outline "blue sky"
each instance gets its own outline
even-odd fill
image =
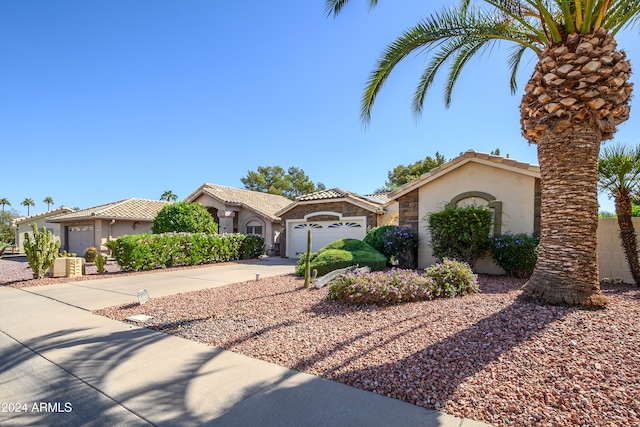
[[[426,60],[414,55],[398,66],[377,100],[370,125],[365,129],[359,119],[359,99],[369,73],[381,51],[403,31],[443,4],[453,4],[455,0],[384,2],[369,13],[366,0],[354,0],[337,19],[325,17],[323,0],[287,0],[283,2],[217,2],[208,0],[6,1],[0,3],[0,142],[3,170],[0,191],[22,215],[27,211],[20,203],[27,197],[36,201],[31,214],[45,211],[44,197],[51,196],[58,205],[85,208],[130,197],[157,199],[167,189],[183,198],[205,182],[242,188],[241,177],[260,166],[302,167],[312,181],[366,195],[384,184],[388,171],[400,164],[408,164],[440,151],[448,160],[469,149],[488,152],[497,148],[514,159],[537,164],[536,146],[529,146],[520,134],[519,105],[523,87],[536,62],[531,58],[520,71],[520,91],[513,97],[508,87],[507,44],[470,64],[460,78],[449,110],[442,105],[442,84],[435,83],[422,117],[416,121],[410,111],[411,95]],[[620,126],[615,141],[639,144],[640,123],[632,104],[631,120]],[[633,64],[640,64],[637,30],[631,30],[617,37]],[[613,210],[612,202],[601,196],[602,209]]]

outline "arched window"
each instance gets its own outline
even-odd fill
[[[246,228],[246,234],[254,234],[264,236],[264,228],[262,223],[256,220],[252,220],[247,223]]]
[[[487,206],[493,213],[493,228],[494,236],[498,236],[502,234],[501,230],[502,216],[502,202],[498,200],[493,196],[491,194],[477,191],[472,191],[460,194],[451,200],[448,205],[449,207],[460,206],[467,206],[471,205],[480,206]]]

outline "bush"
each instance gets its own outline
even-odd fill
[[[426,216],[431,237],[431,242],[433,250],[433,254],[438,260],[451,259],[464,262],[473,267],[476,261],[488,251],[488,239],[492,224],[492,213],[488,208],[473,206],[464,207],[448,207],[438,212],[432,213]]]
[[[255,235],[234,234],[175,233],[166,233],[162,234],[141,234],[118,237],[114,253],[114,257],[123,271],[134,271],[147,270],[177,266],[198,265],[229,261],[241,259],[254,258],[264,253],[264,237]]]
[[[85,261],[89,263],[93,263],[95,261],[98,254],[98,250],[94,247],[90,247],[85,250],[84,255]]]
[[[415,267],[416,251],[418,247],[418,235],[410,229],[397,226],[382,226],[372,228],[362,240],[387,257],[390,263],[396,265],[401,268],[411,268]]]
[[[526,278],[531,276],[537,261],[539,240],[539,237],[533,234],[522,233],[513,235],[507,234],[490,239],[489,248],[490,254],[497,265],[504,269],[508,276],[520,278]]]
[[[434,281],[428,277],[413,270],[394,269],[388,272],[352,273],[339,275],[330,284],[327,297],[331,300],[337,300],[355,304],[391,304],[403,302],[433,299]]]
[[[164,206],[158,213],[152,225],[152,233],[157,234],[172,232],[199,233],[214,234],[218,233],[218,225],[214,219],[204,206],[198,203],[178,202]]]
[[[411,301],[430,300],[439,297],[452,297],[459,296],[478,291],[477,278],[467,264],[446,260],[442,263],[434,265],[421,274],[413,270],[393,269],[387,272],[363,273],[349,273],[340,275],[331,282],[328,293],[328,299],[341,301],[353,304],[376,304],[385,305]]]
[[[117,241],[115,240],[108,240],[105,244],[105,246],[109,249],[112,256],[115,252],[116,247],[117,245]]]
[[[436,291],[436,296],[445,296],[454,297],[457,295],[462,295],[478,291],[477,275],[474,274],[471,268],[467,263],[446,259],[441,262],[425,269],[427,276],[434,280]]]
[[[356,239],[340,239],[322,248],[316,253],[312,253],[310,265],[311,270],[317,270],[317,274],[321,276],[335,270],[355,265],[364,266],[368,266],[374,271],[383,269],[386,265],[387,260],[386,257],[364,242]],[[305,254],[301,254],[297,266],[296,273],[300,276],[304,276],[304,272]]]

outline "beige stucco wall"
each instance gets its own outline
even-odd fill
[[[153,223],[151,221],[109,220],[96,220],[94,228],[95,240],[95,247],[104,253],[108,253],[108,248],[104,245],[107,241],[116,239],[119,237],[127,235],[151,233],[151,227]]]
[[[598,226],[598,252],[599,270],[600,278],[621,279],[626,283],[634,283],[622,246],[617,218],[600,218]],[[640,218],[634,217],[632,220],[636,233],[640,232]]]
[[[531,233],[534,229],[534,205],[535,177],[509,169],[505,169],[474,162],[469,162],[440,176],[436,179],[423,185],[419,189],[419,228],[418,232],[420,241],[418,265],[421,269],[427,267],[437,262],[433,256],[426,222],[422,219],[429,213],[438,211],[445,207],[452,199],[461,194],[469,192],[481,192],[490,194],[502,203],[502,225],[501,232],[522,233]],[[498,274],[505,273],[488,259],[479,261],[476,265],[476,270],[481,273]]]
[[[46,222],[46,218],[41,218],[36,220],[25,223],[18,226],[16,230],[16,240],[15,244],[18,249],[19,253],[24,254],[24,234],[28,233],[31,238],[33,235],[31,224],[35,223],[40,231],[44,225],[47,229],[47,230],[51,231],[53,236],[54,240],[60,240],[61,233],[60,232],[61,229],[59,224]]]

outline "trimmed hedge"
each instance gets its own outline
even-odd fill
[[[208,264],[235,260],[256,258],[265,253],[264,237],[256,235],[235,234],[170,233],[162,234],[143,234],[123,236],[117,239],[113,255],[122,271],[133,271],[150,270],[170,267]]]
[[[311,253],[311,270],[317,270],[318,277],[335,270],[355,265],[364,266],[368,266],[373,270],[382,270],[386,265],[387,260],[385,256],[378,252],[374,248],[360,240],[354,239],[340,239],[322,248],[316,253]],[[299,276],[304,276],[304,261],[305,255],[301,254],[298,263],[296,271]]]

